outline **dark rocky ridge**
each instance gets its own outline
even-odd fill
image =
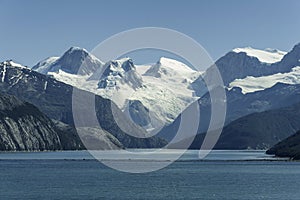
[[[221,134],[219,139],[214,148],[215,149],[267,149],[282,140],[292,135],[296,130],[300,130],[300,103],[284,108],[266,111],[258,113],[254,113],[235,120],[224,127]],[[199,149],[203,142],[206,133],[199,133],[195,138],[193,142],[190,147],[192,149]],[[184,139],[183,141],[173,145],[172,144],[173,148],[180,148],[182,142],[184,145]]]
[[[288,157],[295,160],[300,160],[300,131],[298,131],[298,132],[291,136],[278,143],[269,149],[266,153],[272,155],[274,155],[278,157]]]

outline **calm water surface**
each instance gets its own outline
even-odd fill
[[[236,200],[249,199],[300,199],[300,162],[277,161],[259,151],[214,151],[204,161],[197,161],[197,151],[188,151],[180,160],[159,171],[143,174],[133,174],[116,171],[107,167],[95,160],[86,152],[53,152],[31,153],[0,153],[0,199],[221,199]]]

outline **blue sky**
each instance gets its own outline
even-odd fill
[[[40,60],[49,56],[60,55],[71,46],[78,46],[91,50],[100,42],[112,35],[133,28],[149,26],[170,28],[186,34],[200,43],[215,60],[235,47],[251,46],[257,48],[277,48],[283,50],[290,50],[295,44],[300,42],[300,20],[299,15],[300,1],[296,0],[279,1],[273,0],[261,0],[241,1],[233,0],[173,1],[143,1],[127,0],[119,1],[111,0],[107,1],[45,0],[0,0],[1,15],[0,20],[0,60],[13,59],[25,65],[31,66]],[[149,61],[145,58],[137,62]]]

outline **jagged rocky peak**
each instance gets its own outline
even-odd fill
[[[133,70],[134,72],[136,69],[136,67],[135,67],[131,58],[126,57],[118,60],[113,60],[109,61],[105,64],[103,68],[106,70],[104,72],[101,77],[110,75],[112,73],[119,73],[121,75],[123,73],[125,73]]]
[[[86,50],[82,48],[76,47],[72,47],[64,53],[60,58],[56,57],[50,57],[40,62],[32,68],[32,69],[41,73],[46,74],[49,72],[59,72],[59,70],[72,74],[86,75],[90,75],[96,71],[97,69],[102,67],[103,63],[97,58]]]
[[[98,80],[100,79],[98,86],[100,88],[108,88],[112,89],[112,88],[116,89],[121,84],[127,84],[131,85],[134,89],[141,87],[143,83],[142,78],[137,72],[133,62],[132,59],[127,57],[128,58],[124,58],[117,60],[112,60],[108,62],[103,66],[101,70],[96,71],[90,79]]]
[[[131,58],[127,57],[119,60],[116,61],[118,62],[122,65],[121,66],[124,70],[125,71],[127,72],[132,70],[136,70],[136,68],[133,63],[133,60]]]

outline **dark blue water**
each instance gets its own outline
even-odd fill
[[[16,159],[27,153],[15,154],[0,154],[0,199],[221,199],[236,199],[240,200],[245,199],[300,199],[300,192],[299,188],[300,180],[300,162],[273,161],[223,161],[210,159],[210,161],[182,161],[176,162],[161,170],[154,172],[143,174],[133,174],[115,171],[92,159],[80,159],[84,156],[80,152],[71,154],[78,159],[62,159],[52,157],[61,154],[66,157],[63,151],[54,153],[46,153],[50,158],[41,159],[43,154],[36,153],[36,159]],[[243,152],[239,154],[242,156]]]

